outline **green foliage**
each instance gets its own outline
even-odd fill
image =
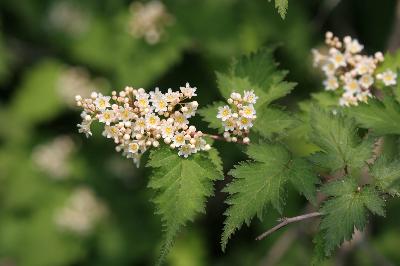
[[[350,119],[340,112],[336,114],[314,107],[311,112],[311,122],[312,130],[310,136],[311,140],[318,146],[320,147],[322,151],[316,153],[311,156],[311,160],[319,166],[335,171],[343,168],[348,167],[352,170],[356,170],[365,165],[365,161],[371,157],[372,151],[373,139],[369,139],[361,140],[357,133],[356,125],[353,119]]]
[[[264,143],[251,144],[246,151],[247,154],[253,161],[242,162],[228,173],[235,178],[223,191],[229,193],[229,197],[226,202],[229,206],[225,214],[227,216],[222,237],[222,249],[225,250],[228,241],[232,234],[244,224],[245,222],[248,226],[255,215],[261,220],[264,210],[271,204],[278,212],[282,213],[282,209],[285,202],[285,186],[287,182],[291,182],[298,191],[303,194],[312,201],[315,202],[315,184],[318,183],[318,178],[312,171],[311,167],[308,162],[300,158],[292,158],[291,154],[281,145]]]
[[[226,104],[222,102],[214,102],[214,103],[200,109],[199,110],[198,112],[202,117],[204,121],[208,122],[208,125],[210,128],[217,129],[219,133],[222,133],[224,130],[220,119],[217,118],[216,115],[218,112],[218,108],[219,106],[223,106]]]
[[[227,99],[233,91],[240,92],[252,89],[259,98],[256,105],[256,109],[264,104],[268,104],[286,95],[291,92],[296,84],[295,83],[283,81],[289,72],[277,69],[278,64],[274,61],[273,54],[274,49],[269,48],[265,48],[257,51],[246,56],[242,56],[238,60],[234,60],[228,73],[229,74],[223,74],[217,73],[217,81],[218,87],[222,95]]]
[[[293,114],[288,113],[283,110],[278,108],[273,108],[266,105],[260,107],[258,111],[257,118],[254,122],[254,126],[253,129],[261,135],[265,137],[270,138],[275,134],[284,134],[290,129],[296,126],[300,123],[300,120]]]
[[[58,79],[62,66],[57,62],[53,60],[44,60],[36,65],[32,70],[30,70],[24,78],[18,92],[13,101],[10,111],[11,115],[15,117],[26,126],[53,118],[56,115],[62,110],[62,105],[56,88]]]
[[[242,93],[245,90],[254,90],[255,94],[259,97],[255,106],[257,114],[257,118],[254,123],[254,128],[257,133],[266,138],[270,138],[274,135],[283,133],[297,124],[298,120],[297,118],[285,112],[281,109],[270,107],[271,102],[283,97],[290,93],[296,84],[291,82],[283,81],[288,72],[277,69],[278,64],[274,62],[273,53],[274,49],[265,48],[233,61],[227,74],[217,73],[217,84],[220,92],[224,98],[229,98],[232,92],[238,92]],[[226,105],[222,103],[215,103],[204,108],[199,111],[205,121],[209,123],[211,128],[219,129],[223,133],[221,121],[216,119],[217,107]]]
[[[277,10],[279,14],[282,18],[283,19],[285,19],[288,7],[288,0],[275,0],[275,7]],[[268,0],[270,1],[272,0]]]
[[[386,156],[380,156],[374,164],[371,169],[371,174],[374,178],[375,185],[382,191],[396,196],[400,196],[400,161],[397,159],[390,161]]]
[[[157,206],[157,213],[161,214],[165,233],[165,240],[163,245],[159,262],[161,263],[170,249],[174,239],[181,227],[185,225],[188,221],[192,221],[198,213],[205,213],[206,198],[213,195],[213,181],[223,178],[220,163],[222,162],[216,158],[217,154],[213,152],[211,156],[200,153],[194,155],[186,159],[180,157],[173,151],[167,147],[162,147],[151,152],[149,161],[147,165],[153,168],[153,173],[150,178],[149,186],[157,192],[154,201]]]
[[[348,176],[340,180],[334,181],[324,186],[322,190],[323,193],[330,197],[323,204],[320,210],[323,214],[323,217],[320,225],[320,229],[323,233],[324,247],[325,255],[330,255],[333,249],[342,243],[346,240],[350,240],[353,234],[354,229],[363,230],[366,224],[368,211],[374,214],[384,216],[384,202],[379,196],[377,191],[372,187],[366,186],[360,189],[352,177]]]
[[[400,134],[400,106],[398,102],[390,97],[386,97],[381,101],[376,99],[372,99],[367,102],[369,103],[363,103],[357,106],[347,109],[347,111],[351,116],[355,118],[357,122],[361,124],[364,128],[368,128],[372,129],[374,133],[378,135],[393,134]]]

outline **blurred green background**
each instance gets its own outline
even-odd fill
[[[310,49],[322,44],[327,29],[341,36],[349,33],[364,43],[368,52],[387,51],[396,23],[396,1],[354,0],[290,1],[286,19],[282,20],[274,8],[274,3],[266,0],[172,0],[140,4],[121,0],[31,0],[0,0],[0,266],[26,265],[31,266],[86,265],[154,265],[162,239],[160,217],[154,214],[154,207],[150,200],[153,194],[147,187],[147,169],[134,167],[133,163],[115,152],[113,142],[103,139],[100,128],[94,129],[94,137],[87,139],[77,133],[76,124],[80,121],[79,110],[73,106],[75,93],[87,97],[92,89],[108,94],[112,89],[119,90],[127,85],[152,89],[156,86],[163,88],[177,88],[187,81],[198,88],[198,101],[202,107],[221,98],[216,88],[215,71],[225,71],[232,58],[268,45],[277,45],[276,57],[282,68],[290,70],[289,80],[299,83],[293,93],[280,103],[295,111],[298,103],[322,88],[320,73],[312,68]],[[278,214],[269,211],[263,222],[254,221],[251,227],[242,228],[232,239],[225,254],[220,251],[220,236],[222,228],[225,194],[220,191],[229,178],[216,184],[216,196],[208,201],[206,215],[200,217],[181,232],[165,264],[178,266],[225,265],[309,265],[313,248],[311,231],[316,225],[310,222],[289,227],[260,242],[253,241],[256,236],[275,223]],[[367,231],[339,250],[326,265],[400,265],[400,228],[398,223],[400,202],[391,200],[386,218],[372,220]],[[245,156],[234,145],[215,143],[221,153],[226,171]],[[305,204],[302,198],[290,195],[285,212],[288,216],[297,214]],[[206,130],[206,124],[194,118],[193,123]],[[150,23],[154,17],[159,18],[154,25]]]

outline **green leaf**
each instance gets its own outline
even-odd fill
[[[294,125],[296,121],[293,117],[282,110],[267,107],[272,102],[287,95],[294,88],[295,83],[283,81],[288,72],[286,71],[279,71],[273,57],[273,49],[265,48],[233,61],[229,70],[228,74],[216,73],[217,79],[217,84],[220,92],[225,98],[229,98],[232,92],[237,92],[241,93],[245,90],[253,90],[259,98],[255,106],[257,117],[255,121],[254,128],[261,136],[268,138],[275,134],[279,134],[283,133]],[[211,128],[215,128],[223,132],[222,127],[222,123],[216,118],[217,112],[217,107],[225,105],[224,103],[215,103],[200,110],[200,113],[209,124]]]
[[[226,202],[229,206],[225,213],[226,217],[224,229],[221,242],[223,251],[229,239],[234,232],[241,227],[243,223],[249,224],[255,215],[262,220],[263,212],[270,204],[281,214],[284,203],[285,187],[286,182],[292,182],[293,186],[313,201],[315,200],[315,185],[318,181],[317,176],[311,172],[311,166],[307,165],[306,161],[302,159],[293,159],[287,149],[280,145],[263,143],[249,145],[246,154],[255,161],[242,162],[228,173],[235,178],[223,191],[230,194]]]
[[[312,130],[310,136],[313,143],[320,147],[323,151],[315,153],[311,156],[311,160],[319,166],[335,171],[347,166],[353,170],[357,170],[365,165],[365,161],[371,158],[373,142],[373,139],[367,139],[362,141],[357,134],[357,130],[355,122],[353,120],[346,117],[341,113],[334,114],[331,112],[326,112],[319,108],[315,107],[311,110],[311,122]]]
[[[387,159],[388,158],[384,156],[380,156],[375,162],[371,169],[371,174],[374,178],[375,184],[381,191],[386,192],[394,196],[400,196],[400,160],[396,159],[391,161]]]
[[[346,109],[350,115],[355,118],[357,122],[361,124],[363,127],[372,129],[374,133],[379,135],[392,134],[400,134],[400,105],[393,98],[389,97],[385,97],[382,102],[376,99],[372,99],[367,102],[369,103],[363,103],[357,106]]]
[[[59,75],[62,67],[58,62],[50,60],[45,60],[36,65],[36,66],[25,75],[19,88],[17,93],[14,98],[11,107],[10,114],[20,121],[22,125],[26,126],[45,121],[52,118],[59,113],[63,106],[57,93],[56,87]]]
[[[300,158],[295,158],[292,162],[291,167],[288,173],[289,179],[297,191],[302,194],[306,197],[308,201],[315,205],[317,204],[316,194],[316,190],[315,185],[319,183],[318,177],[313,170],[312,166],[309,162],[304,159]]]
[[[165,238],[159,262],[161,263],[172,246],[174,238],[182,226],[184,226],[188,221],[192,221],[198,213],[205,213],[206,198],[213,195],[213,181],[223,178],[221,162],[217,153],[211,152],[209,157],[206,153],[197,153],[186,159],[178,156],[177,152],[167,147],[162,147],[151,152],[149,161],[147,166],[154,168],[153,173],[150,179],[149,186],[157,192],[154,201],[157,206],[157,213],[161,214],[165,233]]]
[[[295,116],[284,111],[276,108],[272,108],[265,105],[257,109],[257,118],[254,122],[254,126],[253,129],[262,136],[266,138],[271,138],[275,134],[281,134],[285,133],[299,123],[299,120]]]
[[[279,15],[283,18],[281,19],[285,19],[288,7],[288,0],[275,0],[275,7],[278,11]]]
[[[218,107],[221,107],[227,104],[220,102],[214,102],[213,104],[209,105],[198,110],[198,112],[202,117],[204,121],[208,122],[210,128],[217,129],[220,134],[224,131],[221,120],[216,117],[218,112]]]
[[[326,260],[326,257],[324,247],[324,241],[323,234],[320,232],[318,232],[315,236],[313,240],[314,245],[313,257],[312,255],[311,264],[313,266],[317,266],[321,265],[322,262]]]
[[[216,74],[217,78],[217,85],[218,87],[220,92],[224,98],[229,98],[232,92],[243,92],[244,90],[248,90],[253,89],[254,85],[250,83],[250,82],[245,76],[244,78],[240,77],[234,76],[231,74],[229,75],[217,72]],[[258,92],[262,89],[257,88]]]
[[[222,95],[226,98],[234,91],[241,92],[244,90],[254,90],[255,93],[259,98],[256,105],[256,108],[264,104],[268,104],[290,93],[296,84],[291,82],[287,82],[283,81],[288,72],[278,70],[278,64],[274,61],[273,54],[274,49],[269,49],[265,48],[258,51],[242,57],[232,63],[230,70],[228,74],[223,74],[217,73],[217,84]]]
[[[320,210],[324,214],[320,225],[320,229],[324,237],[324,249],[326,255],[330,255],[333,249],[347,240],[350,240],[353,234],[354,229],[363,230],[366,224],[367,220],[366,216],[369,211],[375,214],[383,216],[384,214],[384,202],[379,196],[376,190],[371,187],[358,188],[358,186],[354,179],[350,177],[344,177],[344,179],[335,181],[323,187],[322,192],[331,197],[327,200],[326,200]]]

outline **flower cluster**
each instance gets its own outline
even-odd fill
[[[32,155],[32,160],[38,167],[42,171],[49,175],[50,178],[57,180],[66,179],[70,173],[70,169],[69,167],[68,160],[71,155],[76,147],[71,137],[67,136],[59,136],[50,142],[45,144],[41,144],[34,148]]]
[[[55,223],[60,229],[84,236],[91,232],[99,221],[107,214],[107,209],[103,202],[98,199],[95,194],[90,188],[84,187],[78,187],[67,200],[66,204],[60,209],[56,212],[55,217]]]
[[[80,95],[76,96],[77,105],[83,108],[81,115],[83,119],[82,123],[78,124],[79,132],[85,133],[87,137],[91,135],[90,126],[95,119],[104,124],[105,128],[103,134],[105,137],[113,139],[117,145],[115,150],[122,151],[123,155],[129,158],[133,158],[134,162],[138,164],[141,156],[150,146],[158,147],[160,138],[172,148],[177,148],[179,155],[186,158],[191,154],[201,150],[209,150],[210,146],[205,142],[202,131],[197,131],[195,127],[190,125],[188,119],[196,114],[198,105],[197,101],[186,101],[197,95],[195,94],[196,88],[191,88],[188,82],[185,87],[180,87],[180,91],[173,91],[170,89],[164,94],[157,88],[153,91],[146,93],[144,89],[135,89],[131,87],[127,87],[122,91],[118,93],[113,91],[111,96],[104,96],[99,93],[93,92],[91,98],[83,99]]]
[[[155,44],[159,42],[164,32],[165,27],[169,25],[173,22],[173,18],[167,11],[163,3],[159,1],[151,1],[145,4],[138,2],[133,2],[130,9],[131,13],[131,18],[129,24],[129,31],[132,36],[139,38],[144,38],[148,44]]]
[[[89,73],[85,68],[79,67],[68,67],[60,73],[60,75],[57,81],[57,91],[62,101],[72,108],[76,106],[74,99],[74,95],[81,95],[88,98],[93,87],[99,88],[100,87],[107,87],[108,83],[105,79],[100,77],[96,77],[92,78]]]
[[[253,90],[249,91],[244,91],[243,96],[239,93],[234,92],[230,94],[230,98],[226,101],[230,104],[218,108],[218,112],[217,116],[222,122],[225,130],[224,134],[224,138],[228,141],[237,142],[239,137],[243,138],[243,143],[248,143],[251,141],[248,137],[249,129],[253,126],[252,122],[256,117],[256,112],[254,106],[258,98],[255,94]]]
[[[381,52],[376,52],[374,56],[369,56],[360,54],[364,47],[357,40],[347,36],[341,41],[330,32],[327,32],[325,42],[329,49],[328,54],[323,54],[314,49],[312,50],[314,58],[314,66],[320,67],[327,77],[323,83],[327,91],[335,91],[341,89],[341,96],[339,104],[343,106],[357,105],[360,102],[367,102],[368,97],[372,97],[371,91],[372,87],[377,79],[382,81],[385,86],[396,85],[397,74],[389,69],[382,73],[376,73],[377,66],[385,60]]]
[[[85,33],[89,30],[90,26],[90,19],[87,13],[86,13],[78,6],[73,4],[72,1],[55,1],[53,5],[50,8],[47,17],[48,22],[47,26],[51,28],[73,36],[79,36]]]

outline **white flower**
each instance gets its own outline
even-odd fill
[[[339,104],[342,106],[347,106],[347,107],[352,105],[356,105],[358,104],[358,100],[357,97],[355,97],[353,93],[347,92],[343,94],[339,101]]]
[[[347,51],[351,53],[356,54],[362,51],[364,47],[364,46],[359,43],[357,39],[354,39],[354,40],[346,42],[345,41],[346,51]]]
[[[238,124],[240,129],[248,129],[252,127],[253,126],[252,121],[251,119],[244,117],[240,117],[238,120]]]
[[[329,62],[325,63],[322,67],[323,72],[324,70],[325,75],[330,76],[332,76],[335,72],[336,68],[334,64],[332,62]]]
[[[345,82],[344,89],[347,91],[352,92],[356,92],[360,90],[359,84],[357,80],[353,79],[349,79]]]
[[[168,91],[165,95],[165,100],[168,102],[178,102],[179,100],[179,92],[174,92],[170,89],[168,89]]]
[[[232,92],[230,96],[233,100],[240,100],[241,98],[241,97],[240,93]]]
[[[374,80],[372,76],[367,74],[365,75],[364,75],[359,79],[359,83],[362,87],[367,88],[369,88],[374,82]]]
[[[363,91],[359,93],[356,96],[359,101],[363,102],[367,102],[368,100],[368,98],[372,97],[372,94],[368,91]]]
[[[106,96],[102,96],[100,93],[99,95],[94,102],[98,110],[103,111],[108,107],[110,107],[110,103],[109,102],[111,98],[112,97]]]
[[[192,104],[195,102],[190,102],[192,103],[188,103],[185,105],[186,109],[184,109],[186,111],[183,111],[183,108],[181,110],[183,114],[186,118],[189,118],[195,115],[196,114],[197,106],[198,105]]]
[[[157,1],[150,1],[144,4],[138,1],[133,2],[130,7],[131,15],[128,28],[131,35],[137,38],[143,38],[148,44],[152,45],[158,43],[163,35],[165,30],[166,26],[170,25],[174,20],[172,16],[168,12],[164,4],[160,1],[156,0]]]
[[[190,144],[184,144],[186,145],[182,145],[179,150],[178,155],[187,158],[190,154],[194,152],[194,151]]]
[[[161,112],[167,111],[168,105],[167,101],[166,101],[163,96],[162,98],[158,99],[153,102],[153,106],[155,110],[155,112],[158,112],[163,111]]]
[[[372,57],[363,56],[356,65],[355,68],[356,72],[360,75],[363,75],[368,73],[371,74],[373,73],[376,67],[376,65]]]
[[[195,141],[194,146],[195,144],[195,148],[194,152],[196,152],[200,150],[204,150],[207,144],[205,140],[202,138],[199,137],[194,139]]]
[[[377,79],[378,79],[382,80],[385,85],[388,86],[392,85],[396,85],[397,81],[397,74],[390,70],[387,70],[387,71],[377,74]]]
[[[136,142],[130,142],[128,145],[128,151],[131,153],[138,153],[140,147],[138,143]]]
[[[197,96],[197,94],[195,94],[195,91],[198,89],[195,87],[191,88],[188,82],[187,82],[185,86],[186,87],[180,87],[180,89],[182,93],[185,97],[190,98],[194,96]]]
[[[160,91],[158,87],[153,91],[150,91],[150,101],[154,103],[155,102],[161,100],[165,98],[164,94]]]
[[[246,105],[248,106],[243,106],[242,109],[242,116],[248,118],[253,118],[256,112],[253,106],[254,105]]]
[[[174,119],[174,125],[179,128],[182,128],[189,123],[187,119],[184,114],[183,114],[178,111],[177,111],[173,114],[172,118]]]
[[[326,60],[326,56],[321,54],[317,49],[312,49],[313,59],[313,65],[316,67],[317,66],[322,62]]]
[[[253,104],[255,104],[257,100],[259,97],[255,95],[253,90],[249,91],[244,91],[244,93],[243,100],[248,103]]]
[[[101,200],[97,198],[94,192],[90,189],[86,187],[80,187],[75,190],[67,200],[65,204],[61,209],[57,210],[55,217],[54,217],[56,225],[61,229],[83,236],[89,234],[104,217],[107,213],[107,208]]]
[[[175,132],[175,128],[172,123],[165,122],[161,127],[161,133],[163,138],[173,138]]]
[[[76,147],[71,137],[67,136],[59,136],[50,142],[36,146],[33,150],[32,155],[32,159],[38,168],[48,175],[49,178],[57,180],[66,179],[70,176],[70,167],[69,160],[72,154]]]
[[[152,129],[156,128],[159,124],[160,120],[160,118],[153,113],[149,113],[151,114],[146,115],[145,120],[146,118],[146,125],[148,129]]]
[[[175,147],[179,147],[185,144],[185,137],[184,133],[180,132],[176,132],[173,138],[173,145],[174,143]]]
[[[111,125],[109,124],[115,120],[115,114],[113,110],[105,110],[105,111],[99,114],[99,122],[105,123],[107,125]]]
[[[344,55],[340,52],[338,50],[334,50],[331,54],[331,56],[330,61],[334,64],[335,68],[341,67],[345,67],[346,65],[346,59],[345,55]]]
[[[228,119],[232,116],[232,112],[229,106],[226,105],[222,107],[218,107],[218,113],[216,117],[222,120],[222,121],[226,121]]]
[[[120,133],[118,128],[115,126],[107,126],[106,124],[105,129],[105,135],[107,138],[111,138],[115,139],[118,138],[119,133]]]
[[[82,123],[77,125],[78,129],[79,127],[78,132],[80,133],[84,133],[87,138],[88,138],[93,135],[92,134],[92,133],[90,128],[91,124],[92,121],[88,121],[84,120]]]
[[[135,122],[134,126],[134,130],[143,134],[146,128],[146,120],[142,117],[138,118]]]
[[[136,100],[135,105],[142,109],[148,108],[149,106],[149,95],[146,93],[140,93],[136,96]]]
[[[131,120],[132,116],[131,108],[127,108],[121,107],[120,106],[118,114],[118,118],[123,121],[126,122]]]
[[[143,88],[135,89],[132,87],[127,87],[121,92],[112,91],[112,98],[113,102],[110,107],[109,101],[110,97],[105,97],[99,93],[92,93],[91,98],[76,97],[77,105],[83,108],[81,115],[83,122],[79,125],[79,131],[86,133],[87,136],[91,135],[90,128],[90,123],[96,119],[105,124],[103,134],[106,138],[113,138],[116,145],[116,151],[128,158],[133,158],[134,163],[138,163],[142,154],[148,149],[152,147],[158,147],[162,141],[169,145],[173,150],[187,144],[190,149],[190,153],[187,147],[183,148],[180,154],[185,157],[200,150],[211,149],[202,138],[203,132],[197,131],[196,127],[189,125],[188,118],[195,115],[198,105],[198,101],[193,101],[189,102],[185,100],[195,95],[196,88],[191,88],[187,82],[186,87],[181,87],[181,92],[177,91],[168,90],[167,94],[162,94],[158,88],[147,94]],[[101,111],[95,106],[94,100],[98,106],[105,109]]]
[[[224,130],[227,131],[232,131],[234,130],[237,123],[235,119],[231,118],[223,122]]]
[[[325,87],[326,90],[336,90],[339,86],[339,84],[337,78],[334,76],[329,76],[323,83]]]

